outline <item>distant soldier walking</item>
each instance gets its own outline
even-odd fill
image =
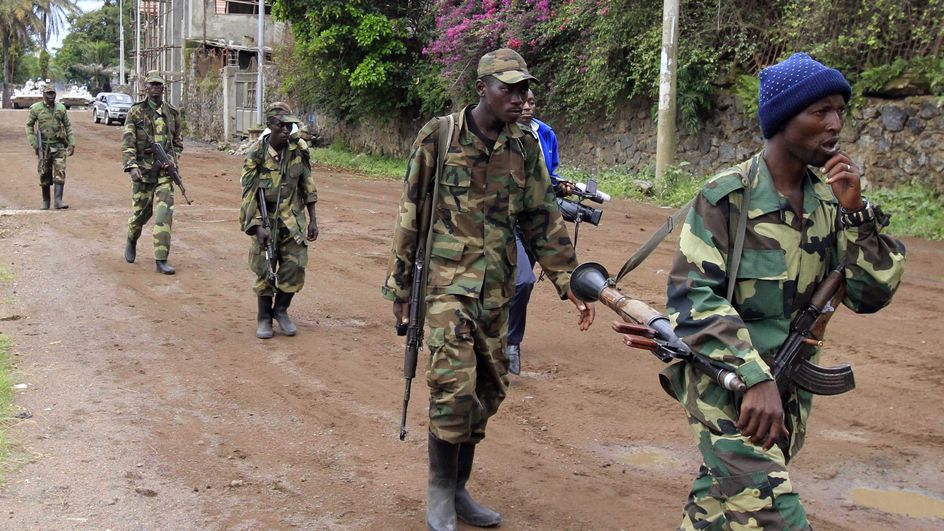
[[[257,276],[253,288],[258,297],[257,338],[264,339],[273,338],[272,318],[275,318],[283,335],[294,336],[297,332],[296,326],[286,313],[293,297],[304,286],[305,270],[308,261],[307,242],[316,240],[318,236],[315,207],[317,200],[317,192],[311,171],[308,146],[292,129],[299,121],[287,104],[276,101],[266,109],[268,131],[248,150],[241,180],[243,195],[240,217],[241,230],[252,237],[249,258],[249,267]],[[307,209],[308,216],[307,229],[304,213]]]
[[[48,85],[43,94],[43,101],[35,103],[30,107],[26,126],[27,140],[37,153],[39,160],[38,170],[43,199],[41,209],[47,211],[50,207],[50,186],[55,185],[55,209],[68,209],[62,198],[66,174],[66,157],[74,154],[75,146],[74,132],[65,107],[60,103],[56,103],[56,90]],[[38,141],[39,136],[42,140]]]
[[[124,257],[130,264],[136,260],[136,245],[144,225],[156,210],[155,223],[153,231],[154,251],[157,272],[168,275],[175,274],[175,269],[166,264],[170,247],[174,200],[172,179],[168,171],[168,166],[157,163],[151,142],[159,143],[176,162],[183,148],[180,130],[179,111],[163,100],[165,81],[157,71],[150,71],[146,79],[146,100],[134,104],[128,112],[122,144],[122,160],[124,171],[129,173],[133,185],[132,214],[128,223],[127,242]]]

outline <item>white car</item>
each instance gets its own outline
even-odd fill
[[[117,121],[123,124],[127,115],[128,111],[133,103],[131,96],[123,93],[111,92],[102,92],[97,95],[91,106],[92,117],[93,123],[100,123],[103,121],[109,126],[113,121]]]

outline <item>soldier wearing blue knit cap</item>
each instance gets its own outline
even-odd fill
[[[838,146],[851,87],[842,74],[813,60],[808,54],[799,53],[760,72],[759,117],[766,143],[760,154],[711,178],[695,200],[679,236],[679,246],[670,272],[667,293],[667,310],[678,334],[686,343],[726,369],[735,372],[748,388],[743,394],[728,391],[686,363],[673,364],[663,371],[663,387],[683,406],[703,459],[683,511],[681,529],[810,529],[809,521],[786,468],[803,444],[812,403],[812,393],[789,383],[781,396],[769,364],[787,337],[792,319],[806,307],[814,291],[829,273],[842,264],[846,292],[841,304],[858,313],[872,313],[889,304],[904,271],[904,249],[898,241],[880,233],[888,218],[861,196],[859,168]],[[737,242],[738,226],[743,227],[743,248],[737,250]],[[815,363],[820,352],[817,346],[806,352]],[[633,333],[622,325],[613,325],[618,332]]]

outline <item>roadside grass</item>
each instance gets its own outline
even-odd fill
[[[6,435],[6,433],[12,408],[13,394],[12,381],[10,373],[10,353],[12,346],[12,338],[0,332],[0,471],[4,470],[9,456],[10,445]],[[2,474],[0,474],[0,481],[2,481]]]
[[[576,182],[586,182],[590,177],[597,181],[599,189],[616,198],[626,198],[645,203],[659,206],[680,207],[695,196],[710,176],[696,176],[689,172],[684,164],[679,167],[670,168],[662,184],[653,186],[649,193],[643,192],[636,181],[654,182],[654,170],[650,167],[638,173],[631,173],[617,170],[589,171],[563,168],[559,172],[563,177]],[[922,184],[898,185],[894,190],[884,189],[866,190],[864,195],[892,216],[890,224],[884,231],[888,234],[899,237],[914,237],[932,240],[944,240],[944,197],[928,185]],[[312,148],[312,161],[323,165],[355,172],[370,177],[386,179],[402,179],[406,170],[407,159],[353,153],[338,145],[326,148]],[[0,280],[4,273],[0,269]]]
[[[13,276],[12,272],[9,271],[2,267],[0,267],[0,281],[8,281],[13,280],[14,276]]]

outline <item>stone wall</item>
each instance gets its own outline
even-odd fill
[[[223,97],[219,72],[219,57],[211,56],[204,57],[201,53],[191,51],[187,61],[188,67],[184,85],[183,109],[187,127],[186,133],[188,137],[206,141],[221,141],[224,135],[223,112]]]

